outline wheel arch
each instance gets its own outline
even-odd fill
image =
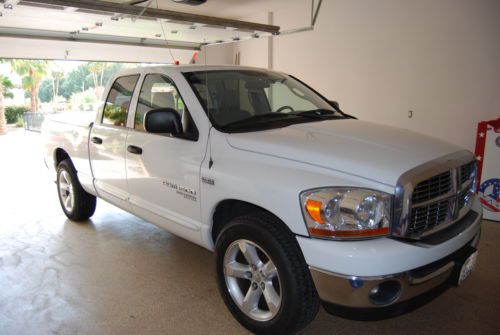
[[[215,245],[217,238],[224,227],[234,218],[245,215],[249,215],[260,212],[272,216],[277,219],[277,221],[281,223],[282,227],[287,230],[292,234],[293,233],[283,220],[273,213],[266,209],[258,205],[246,201],[235,199],[227,199],[219,201],[215,207],[212,217],[211,235],[212,241]]]
[[[67,159],[71,160],[70,156],[69,155],[64,149],[60,148],[56,148],[54,151],[53,157],[54,161],[54,166],[56,170],[58,166],[63,160]]]

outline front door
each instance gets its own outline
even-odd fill
[[[175,233],[189,239],[189,231],[194,232],[199,230],[200,224],[199,174],[206,147],[198,141],[198,131],[184,102],[172,80],[165,75],[152,73],[145,76],[139,94],[133,128],[129,131],[127,139],[126,166],[131,205],[136,214]],[[182,133],[174,137],[169,134],[156,134],[148,133],[144,126],[144,117],[147,111],[159,108],[171,108],[178,112],[182,123]]]

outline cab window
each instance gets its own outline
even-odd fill
[[[179,92],[171,79],[163,75],[157,74],[148,74],[145,78],[140,91],[134,122],[134,129],[140,131],[146,131],[144,127],[144,119],[147,112],[151,110],[158,109],[169,108],[174,110],[178,113],[182,123],[182,134],[178,137],[190,139],[197,139],[198,133],[193,120]]]
[[[128,113],[133,93],[139,77],[139,75],[133,75],[131,76],[126,76],[116,79],[111,88],[104,107],[102,122],[104,124],[116,126],[125,127]]]

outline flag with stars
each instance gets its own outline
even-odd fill
[[[478,181],[477,190],[480,197],[480,201],[483,206],[483,214],[485,219],[500,221],[500,204],[499,200],[500,188],[500,118],[489,121],[479,122],[477,131],[475,152],[478,168],[477,173]]]

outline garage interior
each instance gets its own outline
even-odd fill
[[[338,101],[343,110],[363,120],[409,129],[453,143],[474,152],[477,122],[498,118],[500,107],[500,2],[493,0],[356,1],[262,0],[249,1],[209,0],[197,7],[168,0],[148,1],[6,1],[0,1],[0,58],[100,61],[167,64],[192,62],[195,54],[197,64],[233,64],[266,68],[290,73],[310,84],[325,96]],[[218,293],[210,252],[99,200],[96,213],[88,223],[78,224],[67,220],[60,209],[55,186],[49,179],[41,153],[39,133],[12,128],[6,136],[0,136],[0,285],[0,334],[240,334],[247,333],[229,313]],[[500,268],[496,259],[499,253],[500,225],[496,222],[483,220],[478,267],[461,288],[451,288],[428,304],[407,314],[386,320],[363,322],[332,316],[321,310],[314,322],[303,330],[302,334],[430,334],[498,334],[496,316],[500,310]]]

